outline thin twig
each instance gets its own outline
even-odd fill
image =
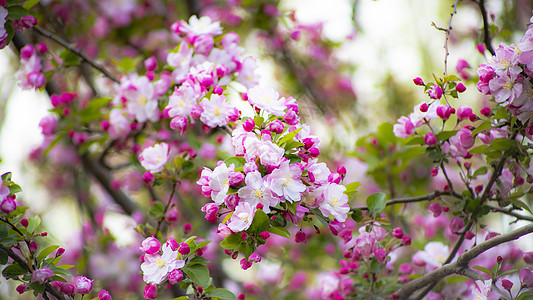
[[[112,81],[119,83],[119,80],[115,77],[101,65],[95,61],[88,57],[80,50],[72,46],[66,41],[50,32],[38,26],[34,26],[33,30],[40,34],[53,40],[70,51],[75,54],[83,60],[99,71]]]
[[[509,215],[514,217],[520,220],[525,220],[532,221],[533,223],[533,216],[527,216],[519,214],[515,212],[511,209],[502,208],[490,205],[486,205],[489,209]]]
[[[409,203],[426,201],[435,199],[443,195],[453,196],[458,198],[462,198],[459,194],[455,194],[451,191],[441,191],[437,190],[429,194],[417,197],[399,198],[392,199],[386,202],[386,206],[388,206],[396,204]],[[359,210],[357,209],[364,210],[368,210],[368,206],[360,206],[358,207],[353,207],[352,206],[351,211]]]
[[[173,185],[171,193],[167,203],[165,207],[161,217],[158,222],[157,228],[155,234],[156,237],[159,234],[161,225],[162,225],[163,221],[165,218],[165,216],[171,204],[176,190],[177,182],[173,182]]]
[[[483,22],[484,39],[484,43],[488,51],[493,55],[495,55],[495,51],[492,45],[492,40],[490,32],[490,25],[488,21],[487,12],[485,6],[484,0],[479,0],[477,1],[473,1],[478,4],[482,18]]]
[[[468,251],[458,257],[457,261],[440,267],[439,268],[420,277],[404,285],[397,293],[400,299],[407,299],[411,294],[433,282],[437,282],[447,276],[454,274],[467,275],[463,274],[468,267],[469,262],[484,252],[499,245],[519,238],[522,236],[529,234],[533,232],[533,224],[529,224],[506,234],[503,234],[483,242],[472,248]]]

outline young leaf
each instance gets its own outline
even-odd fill
[[[208,293],[208,296],[218,299],[225,300],[235,300],[237,299],[235,295],[231,292],[228,290],[220,288],[215,288],[217,289],[214,289]]]
[[[370,213],[376,214],[383,210],[386,206],[386,195],[383,193],[376,193],[369,196],[366,201],[367,206]]]
[[[279,227],[270,227],[268,230],[269,232],[286,238],[290,238],[290,233],[285,228]]]
[[[195,283],[199,285],[204,288],[207,288],[209,285],[209,272],[206,266],[201,264],[196,264],[182,269],[189,278]]]

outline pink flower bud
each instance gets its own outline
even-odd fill
[[[24,218],[24,220],[23,218],[20,222],[22,226],[27,227],[29,225],[29,221],[28,220]]]
[[[442,212],[442,208],[439,202],[434,202],[429,205],[429,210],[434,214],[432,215],[436,218],[440,216]]]
[[[65,283],[61,285],[60,290],[63,294],[64,293],[68,295],[72,295],[72,297],[75,293],[76,287],[74,285]]]
[[[320,153],[319,149],[315,147],[311,147],[309,150],[309,155],[314,158],[318,157]]]
[[[408,263],[406,263],[399,266],[399,273],[404,274],[411,274],[411,273],[413,270],[412,266]]]
[[[0,205],[0,208],[4,213],[8,214],[15,210],[17,206],[15,200],[11,197],[7,197],[3,199]]]
[[[398,227],[396,228],[392,231],[392,233],[393,237],[397,239],[402,239],[404,235],[404,233],[402,229]]]
[[[261,238],[265,240],[269,238],[270,237],[270,233],[268,231],[264,231],[260,233],[260,238]]]
[[[344,240],[344,243],[348,243],[352,238],[352,231],[350,229],[346,228],[347,229],[344,229],[340,232],[339,232],[338,236]]]
[[[417,77],[413,79],[414,84],[418,86],[423,86],[425,85],[423,81],[420,77]]]
[[[245,300],[245,295],[246,294],[242,293],[238,295],[237,299],[240,300]]]
[[[430,97],[430,98],[435,99],[439,99],[442,97],[443,93],[443,92],[440,86],[436,85],[433,85],[429,91],[428,89],[428,93]]]
[[[438,175],[438,168],[434,168],[430,170],[430,173],[432,177],[434,177]]]
[[[419,106],[419,110],[422,112],[427,112],[429,108],[427,103],[423,103]]]
[[[35,52],[34,47],[30,45],[25,45],[20,51],[20,55],[22,59],[29,59]]]
[[[304,245],[307,241],[307,237],[306,234],[302,231],[301,230],[297,232],[295,236],[295,242],[298,243],[304,243]]]
[[[79,276],[74,279],[75,292],[79,294],[89,294],[93,286],[93,280],[86,278],[88,277],[83,276]]]
[[[171,120],[170,127],[180,132],[181,136],[184,133],[188,126],[188,121],[187,117],[181,116],[177,116]]]
[[[30,72],[28,75],[28,82],[30,82],[32,86],[36,88],[40,88],[44,86],[46,82],[46,78],[45,77],[42,73],[36,72]]]
[[[242,240],[246,240],[248,236],[249,235],[245,232],[241,232],[241,238]]]
[[[239,35],[234,32],[228,32],[222,39],[222,44],[225,49],[229,48],[230,47],[239,43]]]
[[[275,120],[269,124],[269,130],[277,134],[281,134],[283,132],[284,126],[282,122],[277,119]]]
[[[461,105],[458,109],[457,114],[458,119],[461,120],[469,118],[472,113],[472,109],[469,107],[465,105]]]
[[[48,50],[47,45],[44,43],[38,43],[37,45],[36,43],[36,48],[39,53],[43,54],[47,52]]]
[[[244,175],[240,172],[230,172],[229,177],[228,175],[229,185],[235,186],[238,186],[242,184],[244,180]]]
[[[251,267],[253,263],[247,260],[245,259],[247,258],[243,258],[240,262],[241,268],[244,270],[246,270],[250,268]]]
[[[148,285],[144,288],[143,293],[143,295],[145,299],[156,299],[158,295],[157,285]]]
[[[341,166],[337,168],[337,173],[341,175],[341,176],[346,175],[346,170],[345,166]]]
[[[533,264],[533,252],[524,252],[523,254],[523,258],[524,262],[526,262],[528,264]]]
[[[430,132],[428,132],[427,134],[426,132],[425,138],[424,140],[426,145],[430,146],[434,145],[437,141],[437,140],[434,134]]]
[[[159,251],[161,246],[159,240],[154,237],[148,237],[142,242],[142,246],[140,248],[144,253],[152,255],[158,252]]]
[[[502,287],[506,290],[510,291],[513,286],[513,284],[510,280],[504,279],[502,279]]]
[[[522,176],[518,175],[514,178],[513,184],[514,183],[515,186],[520,186],[524,184],[525,183],[525,179]]]
[[[445,106],[441,105],[442,106],[438,106],[436,112],[439,117],[443,120],[445,120],[449,119],[450,115],[451,115],[451,111],[449,106]]]
[[[456,88],[457,92],[461,93],[465,91],[466,91],[466,87],[461,83],[460,83],[458,84],[457,84]]]
[[[486,49],[486,48],[484,44],[477,44],[477,46],[476,47],[479,53],[484,54],[484,53]]]
[[[98,300],[112,300],[112,298],[109,292],[108,291],[103,289],[104,290],[101,290],[98,294]]]
[[[257,252],[253,252],[249,257],[249,260],[254,262],[257,263],[261,261],[261,257]]]
[[[292,110],[288,110],[283,118],[287,124],[291,125],[295,125],[299,123],[299,118],[296,113]]]
[[[533,287],[533,272],[527,268],[523,267],[519,272],[519,279],[523,286],[527,288],[529,288]]]
[[[380,249],[376,249],[374,252],[374,255],[379,264],[385,264],[386,262],[387,254],[385,249],[381,248]]]
[[[459,232],[465,225],[464,221],[462,218],[456,217],[454,218],[453,218],[450,224],[450,228],[452,232]]]
[[[175,209],[174,209],[167,211],[167,212],[165,216],[165,220],[170,223],[176,222],[178,219],[178,211]]]
[[[63,248],[58,248],[56,252],[56,255],[54,256],[58,257],[63,255],[65,251],[65,249]]]
[[[489,240],[501,234],[498,233],[496,232],[489,232],[485,238],[485,240]],[[501,263],[501,260],[500,261]]]
[[[20,285],[18,285],[16,289],[16,290],[19,294],[23,294],[26,291],[27,287],[26,285],[22,284]]]
[[[243,124],[243,129],[248,132],[251,132],[255,127],[255,122],[252,118],[248,118]]]
[[[411,238],[408,236],[404,236],[402,239],[402,244],[407,245],[407,246],[411,245]]]
[[[37,22],[36,18],[30,15],[26,15],[20,19],[21,23],[22,26],[27,29],[31,29],[33,27],[37,24]]]
[[[144,61],[144,65],[147,71],[152,72],[150,71],[155,71],[157,68],[157,61],[155,57],[153,56]]]
[[[171,251],[176,251],[178,248],[178,243],[173,239],[175,238],[170,237],[165,244],[171,248],[173,250]]]
[[[220,85],[216,85],[213,89],[213,93],[218,95],[222,95],[224,90],[223,89]]]
[[[186,255],[190,253],[190,248],[188,244],[183,242],[181,243],[180,244],[178,250],[179,253],[183,255]]]
[[[173,285],[180,282],[182,279],[183,281],[184,276],[181,270],[175,269],[169,273],[168,278],[169,282]]]
[[[142,177],[143,180],[146,184],[151,185],[154,181],[155,178],[153,174],[149,171],[148,171],[144,173]]]
[[[492,111],[489,107],[485,107],[483,108],[482,108],[480,112],[483,116],[488,117],[490,117],[492,115]]]
[[[473,232],[469,231],[468,230],[465,234],[465,238],[468,240],[470,240],[475,237],[475,234]]]

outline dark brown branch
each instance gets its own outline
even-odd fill
[[[38,26],[36,26],[32,29],[36,32],[44,36],[53,40],[79,57],[86,62],[99,71],[112,81],[119,83],[119,80],[115,77],[101,65],[95,61],[88,57],[80,50],[72,46],[66,41],[50,32]]]
[[[453,197],[461,198],[461,196],[451,191],[441,191],[437,190],[429,194],[421,196],[416,197],[402,198],[398,198],[392,199],[386,202],[386,206],[397,204],[408,203],[420,202],[425,201],[432,200],[441,196],[444,195],[455,196]],[[360,209],[361,210],[368,210],[368,206],[361,206],[357,207],[352,207],[351,210],[352,211]]]
[[[111,185],[111,177],[107,170],[96,161],[90,158],[88,154],[86,153],[80,156],[85,170],[93,176],[114,200],[122,209],[126,214],[131,215],[136,209],[136,205],[119,189],[114,189]]]
[[[490,205],[485,205],[492,210],[506,214],[514,217],[520,220],[525,220],[532,221],[533,223],[533,216],[528,216],[522,215],[517,213],[511,209],[502,208]]]
[[[484,0],[477,0],[479,1],[475,1],[478,5],[480,9],[481,17],[482,15],[483,25],[484,39],[484,43],[488,51],[493,55],[495,55],[495,51],[492,45],[492,40],[490,30],[490,25],[488,21],[487,11],[486,10]]]
[[[14,260],[12,261],[14,261],[29,272],[32,272],[26,262],[22,259],[10,248],[0,244],[0,248],[7,252],[8,256]],[[62,294],[52,287],[49,283],[45,283],[45,291],[51,294],[56,297],[56,298],[62,300],[66,298]]]
[[[500,235],[479,244],[463,254],[464,255],[459,256],[456,262],[445,265],[414,280],[404,285],[397,293],[400,299],[406,299],[414,292],[434,282],[437,282],[447,276],[454,274],[464,275],[470,277],[464,273],[472,274],[466,270],[470,261],[471,261],[482,253],[501,244],[520,238],[522,236],[529,234],[533,232],[533,224],[529,224],[506,234]]]

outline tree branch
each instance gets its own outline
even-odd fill
[[[422,276],[404,285],[397,293],[401,299],[406,299],[414,292],[434,282],[437,282],[443,278],[450,275],[455,274],[463,275],[468,277],[473,276],[471,272],[467,271],[469,262],[482,253],[496,246],[519,238],[533,232],[533,224],[529,224],[506,234],[500,235],[479,244],[463,254],[459,256],[456,262],[441,266],[437,269]]]
[[[402,198],[398,198],[392,199],[386,202],[386,206],[395,205],[393,204],[409,203],[420,202],[425,201],[432,200],[439,197],[443,195],[447,195],[452,196],[458,198],[462,198],[461,196],[451,191],[441,191],[437,190],[429,194],[421,196],[416,197]],[[357,209],[364,210],[368,210],[368,206],[360,206],[358,207],[353,207],[352,206],[351,211],[359,210]]]
[[[477,1],[473,1],[478,4],[482,18],[483,22],[484,42],[485,45],[488,51],[493,55],[495,55],[495,51],[492,45],[492,40],[490,32],[490,25],[488,22],[487,12],[485,6],[484,0],[479,0]]]
[[[119,80],[115,77],[101,65],[95,61],[85,55],[83,52],[76,48],[71,46],[68,42],[48,31],[38,26],[33,27],[33,29],[36,32],[44,36],[53,40],[79,57],[86,62],[99,71],[112,81],[119,83]]]

